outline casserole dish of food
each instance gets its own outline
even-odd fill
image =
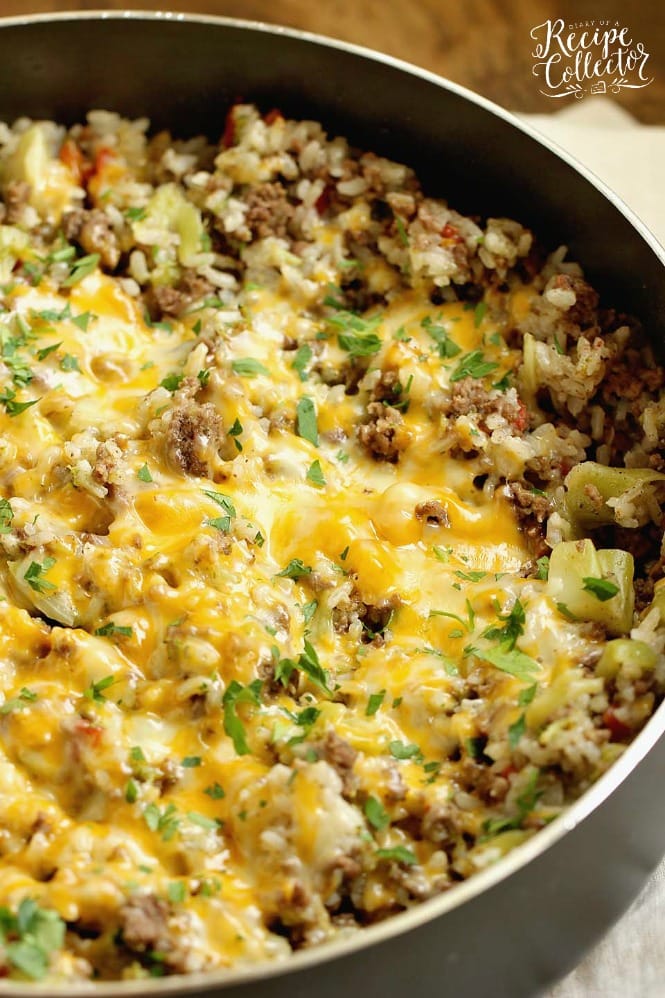
[[[277,29],[200,18],[66,15],[3,24],[2,173],[2,481],[3,795],[2,928],[6,989],[61,985],[116,994],[135,990],[305,992],[395,993],[415,978],[424,992],[529,994],[561,974],[626,905],[663,851],[657,785],[664,677],[660,581],[662,259],[657,245],[609,194],[495,108],[431,76],[351,48]]]

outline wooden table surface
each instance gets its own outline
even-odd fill
[[[560,17],[571,23],[596,18],[625,26],[635,42],[642,41],[649,55],[648,70],[654,81],[643,89],[623,90],[614,99],[644,122],[665,124],[665,4],[660,0],[586,0],[322,0],[179,0],[110,0],[0,0],[0,15],[12,15],[60,10],[126,9],[166,9],[241,17],[280,23],[337,37],[389,53],[442,74],[511,109],[532,112],[550,112],[573,101],[572,96],[559,101],[540,95],[537,81],[532,74],[532,28],[548,19]]]

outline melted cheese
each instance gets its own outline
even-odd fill
[[[316,379],[302,381],[281,341],[304,326],[299,307],[285,290],[248,292],[243,323],[224,327],[201,396],[221,413],[229,452],[214,480],[183,475],[151,428],[174,403],[162,380],[175,372],[197,377],[195,315],[161,328],[147,325],[135,301],[99,271],[84,279],[66,296],[48,287],[15,287],[7,303],[32,329],[26,351],[34,378],[17,396],[37,403],[16,417],[0,409],[0,484],[15,513],[3,571],[5,599],[0,605],[1,688],[7,708],[0,718],[0,904],[14,905],[28,894],[55,908],[67,921],[96,926],[116,925],[118,907],[136,890],[165,896],[171,884],[181,882],[186,942],[203,967],[285,956],[289,946],[269,929],[303,883],[319,906],[338,889],[334,865],[346,854],[378,847],[408,846],[431,877],[440,872],[441,852],[397,825],[390,831],[369,827],[363,810],[340,797],[340,776],[313,749],[331,729],[360,754],[356,774],[364,794],[383,800],[394,821],[448,798],[458,784],[455,748],[478,735],[474,701],[459,702],[457,677],[466,674],[466,646],[520,596],[541,623],[526,634],[522,650],[541,662],[539,680],[546,684],[563,623],[537,580],[518,577],[529,550],[501,490],[489,496],[473,483],[483,464],[443,454],[430,400],[448,387],[455,360],[442,363],[422,320],[443,323],[462,352],[482,350],[500,374],[514,367],[515,357],[490,321],[480,323],[460,304],[426,306],[409,292],[382,313],[382,351],[370,360],[372,368],[398,369],[410,402],[404,421],[412,442],[397,464],[374,460],[359,445],[355,432],[363,417],[363,399]],[[394,608],[386,643],[364,641],[361,622],[337,629],[332,622],[355,590],[367,606]],[[332,693],[326,694],[302,672],[267,694],[266,671],[279,658],[297,663],[306,639],[315,649]],[[514,720],[519,679],[487,667],[489,688],[504,719]],[[363,902],[371,912],[394,903],[396,889],[377,872],[368,877]],[[295,433],[296,406],[306,394],[317,411],[318,446]],[[121,453],[106,481],[93,473],[99,443],[112,437]],[[224,691],[264,680],[258,701],[223,705]],[[334,339],[315,341],[318,363],[340,364],[346,358]],[[440,502],[449,521],[437,525],[415,515],[417,505]],[[249,357],[265,366],[270,376],[234,374],[233,363]],[[114,974],[103,937],[90,951],[104,973]],[[403,798],[385,796],[390,767],[398,766]],[[399,763],[390,760],[390,745],[417,747]],[[297,719],[308,705],[319,711],[308,731]],[[284,569],[301,561],[307,574],[290,579]],[[234,717],[249,750],[229,736]],[[475,813],[468,826],[480,831],[486,813]],[[324,484],[316,484],[309,469],[318,461]],[[368,698],[379,693],[382,704],[371,713]],[[30,585],[30,566],[46,568]],[[73,320],[90,312],[86,330]],[[70,624],[51,628],[40,616]],[[226,508],[205,493],[223,493]]]

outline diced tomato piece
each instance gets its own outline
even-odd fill
[[[71,139],[66,139],[60,150],[59,157],[61,161],[69,168],[78,184],[80,184],[82,179],[83,155],[78,145]]]
[[[528,411],[526,405],[520,400],[518,400],[518,414],[515,419],[514,422],[515,429],[519,432],[524,432],[528,425],[529,421]]]
[[[226,116],[224,130],[221,139],[221,144],[226,150],[235,144],[235,130],[234,107],[231,107]]]
[[[332,189],[330,185],[326,185],[326,186],[316,201],[314,206],[319,215],[324,215],[330,205],[332,194]]]
[[[448,223],[446,223],[443,228],[441,232],[442,237],[448,239],[452,239],[458,242],[462,241],[462,238],[456,228]]]
[[[95,158],[94,169],[95,174],[102,172],[105,167],[115,158],[115,154],[113,150],[103,146],[96,154]]]
[[[629,727],[618,718],[613,708],[609,707],[603,714],[603,722],[610,732],[612,741],[625,741],[633,735],[633,730]]]
[[[264,116],[264,121],[267,125],[271,125],[277,120],[284,117],[279,109],[273,108]]]
[[[98,747],[100,743],[103,732],[103,727],[81,719],[76,725],[76,732],[87,739],[94,748]]]

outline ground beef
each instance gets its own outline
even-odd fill
[[[169,907],[165,901],[152,894],[132,896],[120,910],[122,937],[124,945],[131,950],[140,953],[155,951],[165,954],[171,949],[172,945],[168,927]]]
[[[353,772],[353,767],[358,755],[357,751],[346,741],[338,736],[335,732],[330,730],[318,747],[323,759],[336,771],[342,781],[343,795],[347,797],[352,795],[357,788],[357,781]]]
[[[353,624],[360,621],[363,626],[363,641],[381,644],[384,640],[384,632],[399,601],[396,597],[387,598],[376,604],[366,603],[355,588],[348,597],[340,601],[332,610],[333,627],[337,633],[347,633]]]
[[[410,435],[404,425],[404,421],[400,412],[392,406],[387,406],[379,402],[370,402],[367,408],[368,421],[358,428],[358,438],[360,443],[371,456],[377,460],[384,460],[394,464],[398,461],[400,453],[408,446]]]
[[[532,556],[538,558],[548,553],[548,548],[545,542],[545,521],[552,511],[552,503],[547,496],[534,491],[518,482],[510,482],[507,487],[509,495],[513,501],[516,514],[522,530],[528,540]]]
[[[437,500],[429,500],[417,504],[415,508],[415,515],[418,520],[425,520],[429,523],[445,527],[450,527],[450,520],[446,506]]]
[[[491,806],[503,801],[510,787],[510,783],[506,777],[493,771],[490,767],[470,758],[466,758],[461,762],[460,773],[460,779],[462,784],[468,792],[476,794],[487,804]]]
[[[598,316],[599,295],[582,277],[565,274],[558,274],[552,281],[550,287],[559,290],[573,291],[576,299],[575,303],[570,309],[566,310],[566,318],[584,330],[597,324]]]
[[[451,800],[432,805],[423,816],[421,830],[423,838],[435,843],[443,848],[452,846],[460,836],[462,828],[461,817],[459,809]]]
[[[176,285],[160,285],[152,287],[145,298],[151,315],[156,318],[157,313],[179,318],[184,314],[198,301],[214,292],[214,286],[206,279],[192,270],[186,270]]]
[[[665,382],[665,371],[661,366],[646,367],[643,359],[638,350],[628,349],[623,355],[612,364],[600,387],[600,396],[603,403],[608,406],[615,406],[621,403],[630,402],[635,402],[640,399],[643,394],[651,395],[659,391]]]
[[[481,423],[490,415],[497,415],[503,418],[516,430],[521,432],[527,428],[528,422],[527,410],[514,388],[504,392],[497,390],[488,391],[479,380],[468,377],[455,382],[452,386],[449,403],[444,409],[445,414],[452,418],[467,415],[471,413],[484,417]]]
[[[293,214],[293,206],[289,203],[285,189],[279,183],[264,183],[251,190],[247,198],[247,206],[246,223],[255,238],[265,238],[269,236],[286,237],[288,224]]]
[[[101,264],[109,270],[114,270],[118,264],[120,257],[120,248],[117,237],[112,227],[110,219],[102,210],[95,208],[90,210],[86,209],[77,209],[64,215],[62,221],[62,229],[66,239],[76,241],[88,254],[99,253]]]
[[[165,442],[167,457],[170,463],[189,475],[200,477],[212,477],[211,459],[214,455],[218,455],[223,442],[223,429],[221,419],[211,403],[200,404],[192,401],[186,401],[173,410],[168,421]]]
[[[382,371],[379,379],[373,388],[371,394],[371,400],[373,401],[386,403],[390,405],[395,405],[400,401],[403,390],[398,371],[394,370]]]
[[[541,493],[526,487],[518,482],[512,482],[508,486],[520,519],[533,518],[539,523],[543,523],[552,511],[552,504],[549,498]]]
[[[7,224],[14,225],[21,222],[23,215],[23,210],[29,201],[31,193],[31,188],[30,184],[24,181],[10,181],[6,186],[4,192],[4,199],[6,210],[5,220]]]

